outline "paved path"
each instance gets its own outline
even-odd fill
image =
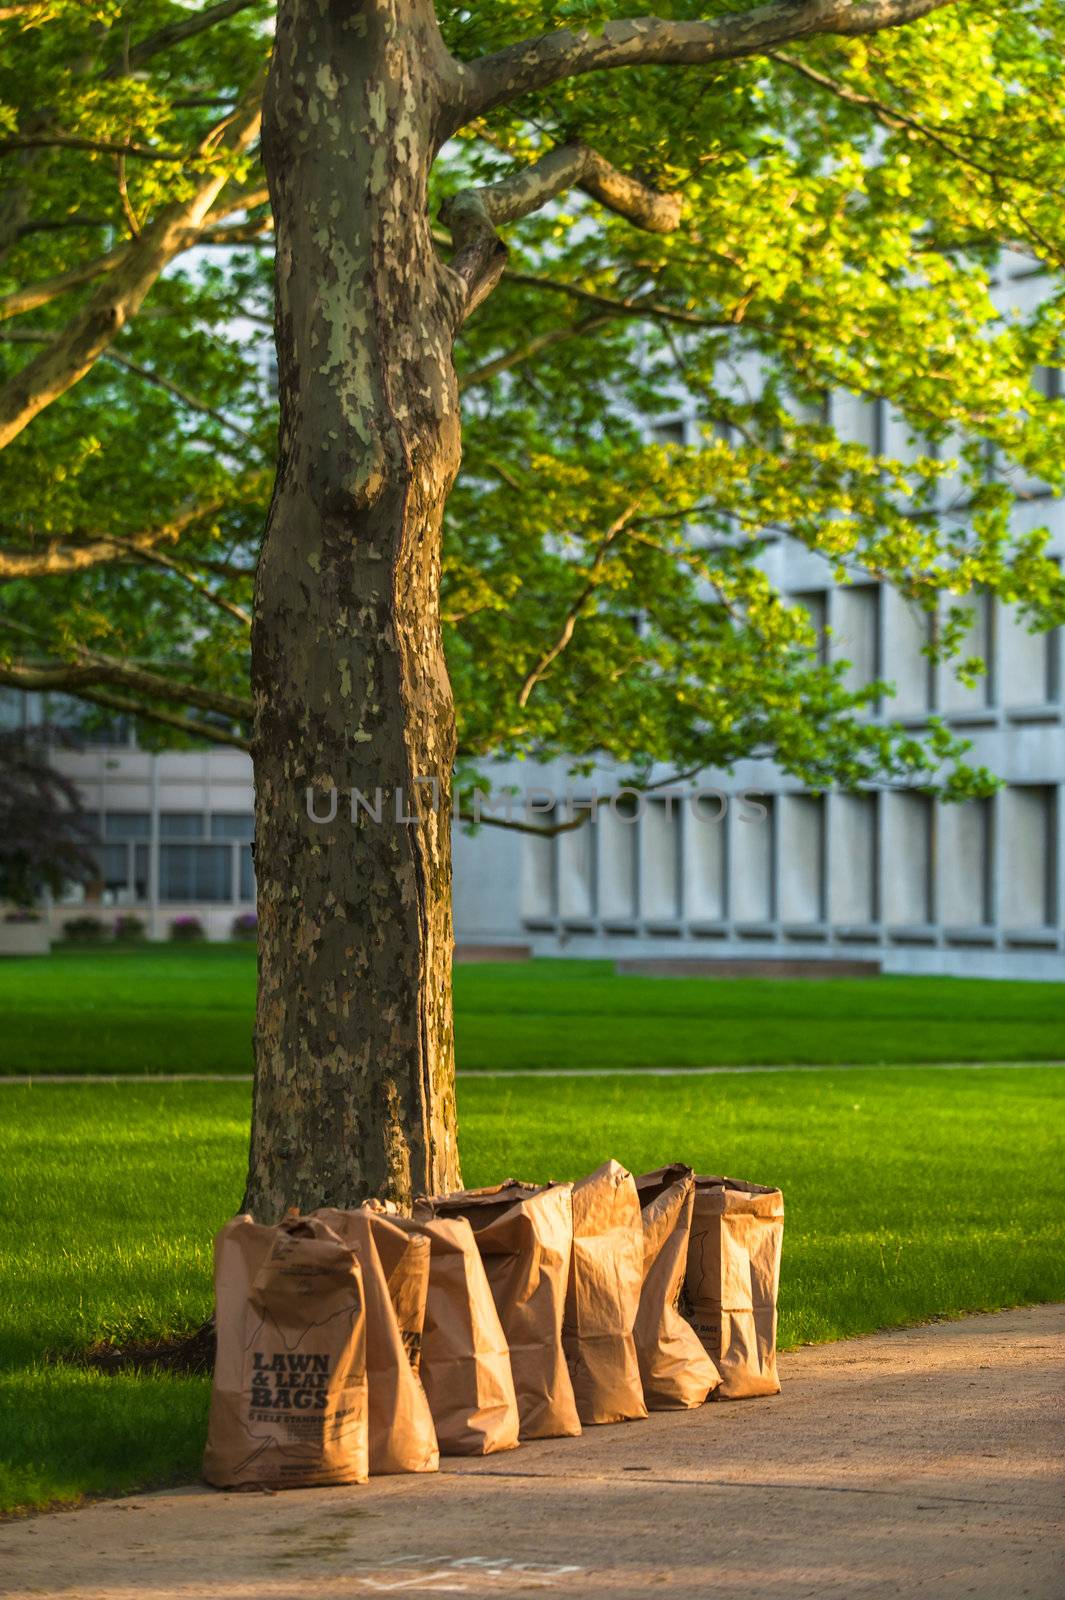
[[[775,1073],[933,1071],[1012,1070],[1045,1070],[1063,1068],[1065,1061],[1007,1061],[819,1064],[815,1063],[776,1065],[726,1065],[681,1067],[631,1067],[459,1069],[456,1076],[463,1079],[568,1078],[630,1076],[661,1077]],[[132,1084],[197,1082],[218,1083],[252,1083],[252,1073],[132,1074],[39,1074],[0,1076],[0,1086],[34,1086],[80,1084]]]
[[[225,1496],[198,1486],[0,1526],[0,1590],[15,1600],[44,1595],[63,1600],[345,1600],[368,1595],[432,1595],[689,1600],[874,1600],[913,1595],[935,1600],[1060,1600],[1065,1594],[1065,1304],[1010,1312],[802,1350],[781,1358],[784,1393],[776,1399],[707,1405],[697,1411],[590,1430],[581,1439],[543,1442],[479,1461],[448,1461],[438,1477],[376,1479],[358,1488]]]

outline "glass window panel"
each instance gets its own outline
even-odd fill
[[[1054,864],[1054,791],[1048,786],[1010,786],[1003,795],[1003,838],[1004,862],[1001,920],[1008,927],[1025,928],[1052,924],[1054,916],[1053,870]]]
[[[1028,621],[1017,607],[1001,605],[999,609],[999,682],[1001,702],[1006,706],[1037,705],[1045,703],[1051,692],[1051,662],[1050,635],[1046,632],[1031,632]]]
[[[872,585],[840,587],[834,598],[833,630],[829,657],[833,662],[843,660],[847,663],[844,682],[848,689],[857,689],[865,686],[877,676],[879,657],[879,616],[877,587]]]
[[[898,793],[885,796],[884,825],[884,853],[886,870],[884,876],[884,921],[903,926],[924,924],[931,919],[931,881],[933,857],[932,803],[925,795]]]
[[[827,617],[827,596],[824,591],[796,592],[792,597],[795,604],[803,608],[808,614],[811,625],[817,637],[816,652],[818,663],[825,664],[828,658],[828,640],[825,632]]]
[[[147,900],[149,895],[149,845],[139,843],[134,846],[134,888],[135,898],[140,901]]]
[[[522,911],[525,918],[553,918],[557,913],[555,874],[554,870],[556,840],[552,837],[540,837],[525,835],[522,842]],[[538,815],[537,826],[549,826],[555,819],[555,813],[552,809]]]
[[[160,848],[160,899],[166,901],[194,901],[225,902],[231,899],[232,870],[231,851],[226,845],[168,845]]]
[[[861,925],[874,921],[876,916],[876,814],[874,797],[867,794],[841,794],[832,797],[830,814],[831,850],[830,916],[834,923]]]
[[[205,820],[202,812],[171,812],[163,811],[160,816],[160,833],[165,838],[202,838],[205,834]]]
[[[128,890],[129,876],[128,851],[126,844],[109,844],[103,846],[97,853],[99,868],[105,891],[114,894]]]
[[[256,898],[256,891],[252,850],[251,845],[246,845],[241,848],[240,855],[240,897],[242,901],[253,903]]]
[[[782,831],[779,868],[781,912],[784,921],[800,924],[819,921],[823,914],[822,896],[824,807],[821,798],[805,795],[784,796],[782,807]]]
[[[104,838],[118,840],[136,839],[147,839],[150,835],[150,814],[146,812],[108,812],[104,820]]]
[[[641,903],[644,916],[650,919],[667,920],[677,917],[679,912],[678,839],[678,802],[651,798],[646,803],[640,823]]]
[[[594,914],[594,825],[589,819],[582,827],[558,836],[559,896],[561,915],[573,917],[587,917]]]
[[[254,834],[254,815],[250,813],[212,813],[210,820],[210,831],[212,839],[226,839],[244,841],[252,841]]]
[[[620,817],[608,803],[601,803],[595,826],[598,830],[600,847],[599,886],[600,912],[604,917],[634,918],[637,913],[637,828],[628,813],[632,808],[632,802],[626,797],[617,807]]]
[[[765,816],[759,816],[750,806],[738,805],[735,815],[730,896],[731,914],[736,921],[757,923],[770,920],[774,913],[773,859],[772,834],[775,803],[773,797],[759,793],[758,804],[765,808]]]

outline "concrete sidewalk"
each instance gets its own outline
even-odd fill
[[[561,1596],[566,1597],[768,1600],[919,1596],[943,1600],[1061,1600],[1065,1595],[1065,1306],[1046,1306],[801,1350],[781,1358],[784,1392],[776,1399],[707,1405],[692,1413],[657,1414],[646,1422],[588,1430],[582,1439],[543,1442],[479,1461],[448,1461],[437,1477],[374,1480],[362,1487],[230,1496],[198,1487],[113,1502],[0,1527],[0,1591],[16,1600],[41,1595],[77,1600],[338,1600],[367,1595]]]

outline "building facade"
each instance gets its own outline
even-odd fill
[[[869,675],[893,678],[908,701],[896,709],[916,729],[934,712],[973,741],[973,756],[1005,781],[992,799],[949,805],[912,792],[808,793],[767,761],[741,762],[731,774],[708,772],[685,788],[634,795],[609,766],[576,781],[563,764],[501,763],[493,770],[494,799],[477,832],[455,829],[455,918],[459,945],[526,946],[537,955],[649,960],[866,962],[888,971],[1065,979],[1065,732],[1057,637],[1030,634],[1000,605],[985,604],[977,623],[989,668],[977,689],[966,689],[922,654],[922,631],[895,593],[879,587],[810,587],[823,569],[807,551],[781,545],[772,554],[778,581],[831,629],[829,648]],[[253,793],[250,758],[236,750],[148,753],[129,742],[56,750],[55,761],[76,783],[99,828],[100,879],[47,911],[56,933],[72,915],[137,913],[153,938],[167,938],[174,919],[195,914],[211,938],[229,937],[236,917],[254,908]],[[584,816],[583,826],[541,838],[496,825],[510,817],[546,828]]]
[[[1065,744],[1060,633],[1032,633],[1010,608],[985,596],[972,597],[973,626],[966,654],[984,657],[987,673],[971,688],[926,653],[931,620],[877,582],[835,583],[823,558],[784,537],[767,546],[764,565],[782,594],[807,606],[829,659],[847,660],[850,681],[893,680],[896,697],[878,711],[919,730],[933,714],[973,742],[972,759],[1000,775],[1005,787],[991,800],[944,806],[912,792],[809,795],[766,760],[740,763],[732,774],[708,772],[682,793],[621,794],[622,775],[607,767],[576,783],[563,764],[501,763],[493,773],[499,813],[509,792],[536,788],[527,820],[545,826],[585,816],[580,827],[541,838],[487,824],[474,833],[455,831],[455,915],[460,946],[527,946],[535,955],[742,962],[860,962],[895,971],[1065,979]],[[252,772],[249,757],[235,751],[149,753],[119,741],[56,751],[56,763],[75,780],[99,828],[99,880],[47,910],[55,930],[74,915],[136,912],[154,938],[165,938],[176,917],[197,915],[211,938],[228,937],[236,917],[254,908]],[[834,395],[825,400],[829,419],[842,435],[904,460],[915,450],[900,421],[880,402]],[[1014,478],[1016,528],[1051,527],[1053,556],[1065,561],[1065,509],[1040,483]],[[1045,294],[1045,280],[1021,259],[997,287],[1001,301],[1027,311]],[[676,417],[659,428],[661,438],[695,445],[699,419],[678,391]],[[10,697],[8,715],[39,722],[42,708]],[[1039,375],[1049,395],[1060,393],[1060,373]]]

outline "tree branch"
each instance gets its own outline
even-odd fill
[[[456,252],[450,264],[466,287],[464,315],[468,316],[490,293],[505,269],[507,252],[496,228],[530,214],[570,188],[576,187],[647,232],[671,232],[680,224],[680,197],[661,193],[620,172],[595,151],[582,143],[574,142],[554,148],[528,166],[495,183],[459,191],[441,207],[441,219],[451,232]]]
[[[104,357],[152,385],[162,389],[190,408],[210,417],[221,426],[228,429],[247,442],[251,443],[252,435],[232,419],[171,380],[134,362],[114,350],[104,352]]]
[[[157,529],[126,537],[104,536],[79,545],[64,545],[57,540],[50,542],[45,551],[25,552],[0,549],[0,583],[20,579],[69,574],[109,561],[139,556],[163,542],[177,542],[183,532],[200,519],[214,514],[229,504],[229,497],[193,506]]]
[[[248,628],[252,626],[252,616],[243,608],[213,590],[179,563],[151,547],[133,546],[131,542],[117,537],[114,542],[118,545],[128,547],[136,559],[147,564],[155,565],[180,577],[201,597]]]
[[[221,426],[234,432],[246,442],[252,442],[251,434],[226,414],[217,410],[172,380],[135,362],[112,348],[101,353],[101,359],[112,362],[152,385],[172,395],[190,409],[209,416]],[[0,333],[0,342],[19,343],[54,344],[55,337],[45,330],[17,328]]]
[[[842,83],[783,52],[769,51],[766,56],[846,103],[869,110],[880,125],[892,130],[906,129],[938,147],[953,160],[980,173],[996,184],[1003,178],[1035,187],[1031,179],[1022,174],[993,167],[977,159],[964,149],[951,142],[947,135],[954,134],[955,130],[934,127],[893,106]],[[1041,191],[1060,199],[1063,192],[1058,186]]]
[[[130,246],[125,243],[103,254],[64,272],[14,291],[0,298],[0,321],[38,308],[72,289],[82,286],[95,278],[114,270],[124,261]]]
[[[61,148],[101,154],[113,154],[154,161],[182,163],[189,159],[185,152],[164,150],[157,147],[118,141],[93,139],[56,132],[43,132],[39,134],[15,135],[0,140],[0,154],[29,149],[48,148]]]
[[[221,222],[232,216],[239,211],[249,211],[269,201],[269,190],[265,184],[259,183],[252,188],[234,191],[229,197],[223,195],[219,202],[211,208],[204,220],[209,225]]]
[[[105,81],[124,76],[132,68],[139,66],[157,54],[202,32],[257,3],[259,0],[220,0],[220,2],[179,22],[169,24],[128,50],[128,57],[115,62],[100,74],[100,80]]]
[[[565,822],[543,826],[508,818],[495,817],[482,813],[478,814],[464,813],[461,808],[461,797],[455,796],[453,811],[454,820],[463,823],[496,827],[536,837],[549,838],[578,829],[590,822],[591,810],[582,810],[578,816]]]
[[[107,277],[84,306],[59,334],[58,338],[0,388],[0,450],[17,436],[40,412],[81,380],[111,344],[124,325],[136,315],[145,297],[167,264],[189,244],[190,236],[198,233],[229,179],[224,166],[199,183],[192,197],[168,204],[132,245],[124,262]],[[246,152],[259,134],[263,80],[262,75],[243,97],[238,112],[204,141],[203,148],[232,154]]]
[[[208,723],[203,723],[159,708],[145,705],[138,701],[106,691],[83,691],[76,692],[75,698],[110,709],[138,716],[199,739],[251,753],[251,740]]]
[[[575,75],[630,66],[662,65],[696,66],[755,55],[790,41],[823,34],[850,36],[872,33],[916,20],[956,0],[780,0],[710,21],[677,21],[651,16],[608,22],[599,32],[563,30],[522,41],[462,67],[462,90],[449,133],[495,107]]]
[[[172,681],[158,674],[106,656],[90,656],[87,660],[37,667],[14,663],[0,665],[0,684],[33,692],[53,691],[78,693],[115,685],[162,700],[190,706],[242,722],[252,719],[252,706],[250,700],[180,682]]]
[[[518,706],[524,710],[535,687],[552,664],[562,653],[572,638],[579,617],[598,586],[603,567],[611,547],[634,516],[639,504],[638,499],[631,503],[609,528],[600,543],[591,566],[588,570],[586,582],[567,612],[554,642],[541,656],[525,678],[518,696]]]
[[[273,227],[273,217],[269,214],[257,219],[248,219],[242,222],[213,227],[203,233],[196,241],[198,246],[232,246],[257,242],[270,244]]]
[[[580,338],[600,327],[611,323],[617,319],[614,314],[603,313],[544,333],[534,338],[523,346],[493,359],[459,378],[459,388],[460,394],[487,382],[492,378],[513,368],[531,359],[542,351],[575,338]]]
[[[634,298],[617,298],[581,288],[577,285],[545,276],[508,269],[505,275],[504,282],[564,295],[618,317],[646,318],[671,322],[700,329],[734,329],[736,325],[732,318],[714,318],[672,306],[645,296]]]

